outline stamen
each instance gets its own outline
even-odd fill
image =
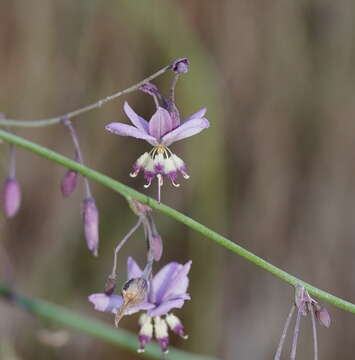
[[[134,178],[135,176],[136,178],[139,173],[140,169],[139,169],[135,171],[134,171],[129,174],[130,176],[130,177]]]
[[[163,178],[161,174],[157,174],[158,184],[158,203],[162,202],[161,201],[161,187],[163,184]]]
[[[173,181],[172,179],[171,181],[174,187],[180,187],[180,184],[179,183],[175,183],[174,179]]]
[[[144,185],[144,188],[149,188],[151,184],[152,180],[150,179],[147,184]]]

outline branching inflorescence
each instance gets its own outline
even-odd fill
[[[122,317],[139,311],[146,311],[139,317],[139,352],[143,352],[154,334],[163,352],[167,354],[169,342],[168,328],[182,337],[186,338],[181,321],[171,311],[176,308],[181,308],[186,300],[191,299],[187,292],[189,282],[188,275],[192,262],[188,261],[184,266],[173,261],[165,266],[153,276],[153,263],[161,259],[163,252],[163,243],[152,216],[152,208],[130,198],[129,205],[138,218],[137,222],[115,248],[112,271],[107,278],[104,292],[90,295],[89,299],[98,311],[112,311],[115,315],[114,321],[116,328]],[[146,140],[153,148],[139,157],[133,166],[132,178],[142,171],[149,187],[153,179],[157,177],[158,189],[158,202],[160,202],[163,177],[169,178],[174,186],[178,188],[177,177],[179,172],[186,180],[189,176],[184,161],[173,153],[168,147],[175,142],[194,135],[209,127],[209,121],[204,117],[206,109],[200,110],[181,123],[179,111],[175,104],[175,87],[181,74],[187,73],[189,69],[189,61],[184,58],[177,60],[157,73],[156,77],[170,68],[175,74],[168,98],[162,96],[157,87],[149,81],[153,76],[129,89],[113,95],[86,107],[56,118],[27,122],[31,126],[43,126],[59,123],[63,124],[68,131],[74,146],[74,160],[80,164],[84,164],[77,134],[70,118],[101,106],[106,102],[124,94],[137,89],[152,96],[157,110],[148,122],[134,112],[127,102],[124,103],[124,111],[134,126],[118,123],[112,123],[106,126],[107,130],[115,134]],[[142,270],[132,258],[128,258],[127,269],[127,279],[124,283],[120,295],[115,295],[116,283],[119,279],[117,272],[119,251],[142,224],[147,247],[146,264]],[[83,201],[83,217],[84,233],[88,247],[94,256],[98,256],[99,240],[99,213],[87,177],[83,176],[85,195]],[[15,176],[15,158],[14,145],[10,144],[9,175],[4,184],[4,212],[7,217],[13,217],[19,210],[21,195],[20,188]],[[70,196],[78,185],[78,172],[68,168],[62,179],[60,188],[64,197]],[[0,125],[27,126],[24,121],[9,120],[2,118]]]
[[[106,126],[107,130],[115,134],[142,139],[154,147],[139,157],[134,164],[131,176],[135,177],[142,171],[147,183],[147,188],[156,177],[158,185],[158,203],[153,206],[160,209],[161,187],[165,176],[178,188],[177,177],[179,173],[185,178],[189,177],[184,161],[174,154],[169,147],[175,142],[194,135],[209,127],[209,121],[204,117],[207,109],[202,109],[180,123],[180,113],[175,104],[175,87],[180,76],[189,71],[189,61],[185,58],[175,61],[139,83],[87,106],[54,118],[30,121],[8,119],[4,116],[0,117],[0,126],[8,126],[39,127],[62,123],[68,130],[74,145],[74,158],[77,166],[69,166],[61,182],[61,189],[63,196],[68,197],[76,188],[79,174],[83,175],[85,194],[83,201],[83,221],[85,238],[89,249],[93,255],[98,256],[99,238],[99,213],[88,182],[89,172],[82,169],[84,163],[77,135],[71,119],[84,113],[100,107],[109,101],[138,89],[152,97],[156,106],[156,111],[148,122],[141,117],[125,102],[124,111],[134,126],[118,123],[111,123]],[[192,261],[187,261],[184,265],[174,262],[168,263],[154,275],[154,262],[159,261],[163,253],[163,242],[154,221],[152,207],[125,194],[130,206],[137,217],[137,221],[114,249],[112,270],[107,277],[103,292],[90,295],[89,300],[97,310],[115,313],[114,324],[118,325],[123,316],[142,311],[139,321],[139,352],[143,352],[154,335],[163,352],[168,352],[169,339],[168,328],[183,338],[187,338],[182,323],[172,310],[183,306],[186,300],[190,300],[190,296],[187,292],[189,281],[188,276]],[[339,307],[355,312],[355,306],[302,282],[271,264],[188,218],[181,215],[180,220],[203,233],[220,244],[232,250],[295,286],[296,294],[294,303],[287,318],[275,356],[275,360],[280,359],[283,346],[292,317],[297,308],[297,314],[290,359],[295,359],[301,316],[311,315],[314,345],[314,359],[318,359],[318,344],[316,328],[316,320],[328,328],[330,324],[330,316],[326,309],[318,304],[309,294],[306,287]],[[141,225],[143,227],[146,246],[146,264],[141,268],[131,256],[127,260],[127,271],[120,295],[115,294],[116,285],[120,278],[117,273],[119,252]],[[1,137],[9,142],[9,172],[3,186],[3,202],[4,214],[9,218],[15,216],[19,209],[21,201],[21,193],[15,170],[15,159],[14,138],[5,135]],[[172,70],[175,74],[168,98],[164,97],[151,81],[168,70]],[[19,140],[18,145],[24,145]]]

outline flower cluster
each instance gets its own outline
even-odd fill
[[[297,284],[295,287],[295,298],[285,324],[278,347],[273,360],[280,360],[283,346],[292,317],[296,308],[297,308],[297,315],[295,324],[290,359],[296,359],[296,355],[301,316],[306,316],[311,314],[314,349],[314,358],[318,360],[318,345],[316,323],[316,319],[319,324],[328,328],[332,322],[329,314],[325,307],[319,305],[317,301],[313,299],[302,285]]]
[[[164,353],[168,353],[169,339],[168,328],[183,338],[187,339],[182,323],[172,310],[183,307],[185,301],[190,299],[187,289],[189,284],[188,274],[191,266],[191,260],[183,265],[176,262],[170,262],[153,275],[153,264],[162,258],[163,250],[163,242],[153,218],[152,209],[138,201],[129,198],[129,203],[132,210],[138,218],[137,222],[118,244],[115,249],[112,270],[106,281],[104,292],[91,294],[89,300],[96,310],[115,313],[114,324],[118,325],[123,316],[142,311],[139,320],[139,344],[138,352],[143,352],[147,344],[155,337]],[[156,110],[149,122],[141,117],[125,102],[124,111],[134,126],[118,123],[112,123],[106,126],[107,130],[116,134],[145,140],[154,147],[139,157],[133,166],[132,178],[136,176],[142,171],[149,187],[154,178],[158,178],[158,198],[160,202],[160,191],[164,177],[170,179],[174,186],[178,186],[177,177],[179,173],[185,178],[189,178],[185,162],[172,152],[169,147],[173,143],[198,133],[209,126],[208,120],[204,116],[207,109],[202,109],[181,123],[179,113],[174,101],[174,89],[179,75],[188,72],[188,59],[179,59],[171,65],[171,69],[176,73],[170,92],[169,99],[162,96],[156,86],[150,83],[146,83],[141,86],[140,90],[152,96],[156,105]],[[130,256],[127,261],[127,279],[122,288],[120,295],[114,294],[118,277],[117,271],[118,255],[121,249],[142,224],[147,247],[147,261],[143,271]]]
[[[188,274],[191,266],[191,260],[184,265],[173,262],[167,264],[148,281],[148,287],[143,290],[137,286],[137,281],[144,282],[147,276],[130,256],[127,262],[127,276],[128,280],[123,287],[122,295],[118,295],[102,293],[96,293],[89,296],[89,301],[94,304],[95,310],[113,312],[116,316],[116,324],[123,315],[133,314],[139,311],[144,311],[139,320],[140,329],[139,332],[139,338],[140,346],[138,350],[140,352],[144,351],[145,347],[151,340],[154,334],[163,352],[167,352],[169,342],[168,327],[183,338],[187,338],[182,323],[171,311],[176,308],[181,308],[186,300],[190,299],[190,295],[186,292],[189,284]],[[130,298],[134,298],[139,297],[139,301],[130,302]]]

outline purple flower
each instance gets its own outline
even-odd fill
[[[107,130],[115,134],[123,136],[128,136],[144,140],[153,146],[152,150],[141,155],[137,160],[133,166],[133,171],[130,175],[135,178],[142,170],[147,183],[144,187],[149,187],[154,177],[158,178],[159,188],[162,184],[164,176],[170,179],[174,186],[180,186],[176,182],[178,173],[182,174],[184,178],[188,179],[187,169],[184,161],[174,154],[168,147],[175,142],[190,137],[209,127],[209,122],[204,116],[206,112],[206,107],[200,110],[181,123],[180,119],[175,110],[174,106],[168,107],[168,110],[158,105],[156,111],[151,118],[149,122],[144,119],[134,112],[126,101],[124,104],[124,111],[134,126],[115,122],[106,126]]]
[[[143,302],[138,305],[126,308],[125,315],[134,313],[143,310],[148,310],[139,319],[140,326],[139,337],[140,345],[139,352],[143,352],[146,344],[152,339],[153,332],[163,351],[167,353],[169,344],[168,327],[183,338],[187,338],[184,332],[182,324],[178,318],[169,312],[175,308],[181,308],[186,300],[190,299],[190,295],[186,292],[189,284],[188,274],[191,266],[191,260],[184,265],[174,262],[169,263],[162,268],[150,281],[147,297]],[[93,303],[96,310],[117,313],[124,302],[124,298],[119,295],[107,295],[103,293],[89,295],[89,301]],[[127,269],[128,279],[136,279],[143,277],[143,271],[130,256],[127,262]]]

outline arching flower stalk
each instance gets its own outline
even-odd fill
[[[304,287],[300,285],[296,285],[295,290],[295,299],[292,305],[283,330],[276,353],[275,352],[274,360],[280,360],[283,346],[285,341],[288,329],[296,307],[298,310],[294,329],[292,345],[290,357],[291,360],[296,360],[296,354],[298,339],[300,328],[301,315],[306,316],[310,313],[311,315],[314,350],[314,360],[318,360],[318,344],[316,324],[316,318],[320,324],[328,328],[330,326],[331,320],[330,316],[326,308],[318,304],[318,302],[312,298]]]
[[[138,219],[136,223],[116,246],[114,250],[114,255],[112,271],[108,277],[105,286],[104,294],[110,295],[114,292],[116,284],[117,278],[118,256],[121,249],[142,224],[147,245],[147,263],[152,263],[161,259],[163,251],[163,243],[154,221],[152,214],[152,208],[134,199],[130,199],[128,200],[131,210],[137,215]]]
[[[125,315],[129,315],[142,310],[147,311],[140,316],[139,321],[140,328],[139,333],[139,338],[140,346],[137,352],[143,352],[146,346],[151,340],[154,334],[164,354],[168,352],[169,339],[168,330],[169,328],[183,338],[187,338],[182,323],[175,315],[171,313],[171,309],[183,307],[185,301],[190,299],[190,295],[186,292],[189,284],[188,274],[192,263],[191,260],[184,265],[173,262],[166,265],[154,276],[149,273],[148,264],[143,272],[133,259],[129,257],[127,263],[127,274],[128,280],[121,295],[108,295],[104,293],[93,294],[89,296],[89,300],[94,306],[96,310],[112,312],[120,318]],[[133,291],[133,295],[140,293],[140,302],[133,302],[130,304],[127,298],[127,289],[132,283],[136,286],[132,288],[134,290],[138,287],[133,283],[139,281],[136,279],[143,279],[147,281],[147,291],[145,299],[141,296],[144,292]]]
[[[179,172],[185,179],[189,178],[186,165],[183,160],[176,155],[170,150],[170,146],[175,142],[192,136],[209,127],[209,122],[204,116],[206,112],[206,107],[200,110],[189,117],[185,121],[181,122],[179,112],[175,105],[174,98],[174,90],[179,74],[187,71],[188,67],[187,59],[180,59],[172,69],[177,73],[170,92],[170,100],[162,96],[156,86],[150,83],[146,83],[140,87],[140,90],[152,96],[156,106],[156,111],[152,116],[148,122],[140,116],[131,108],[127,102],[124,103],[124,111],[134,126],[115,122],[107,125],[105,129],[117,135],[128,136],[147,141],[153,148],[139,157],[134,164],[130,176],[135,177],[142,171],[147,183],[145,189],[150,186],[154,178],[157,178],[158,186],[158,200],[160,203],[160,192],[164,177],[169,179],[176,188],[180,186],[177,182],[177,177]]]

